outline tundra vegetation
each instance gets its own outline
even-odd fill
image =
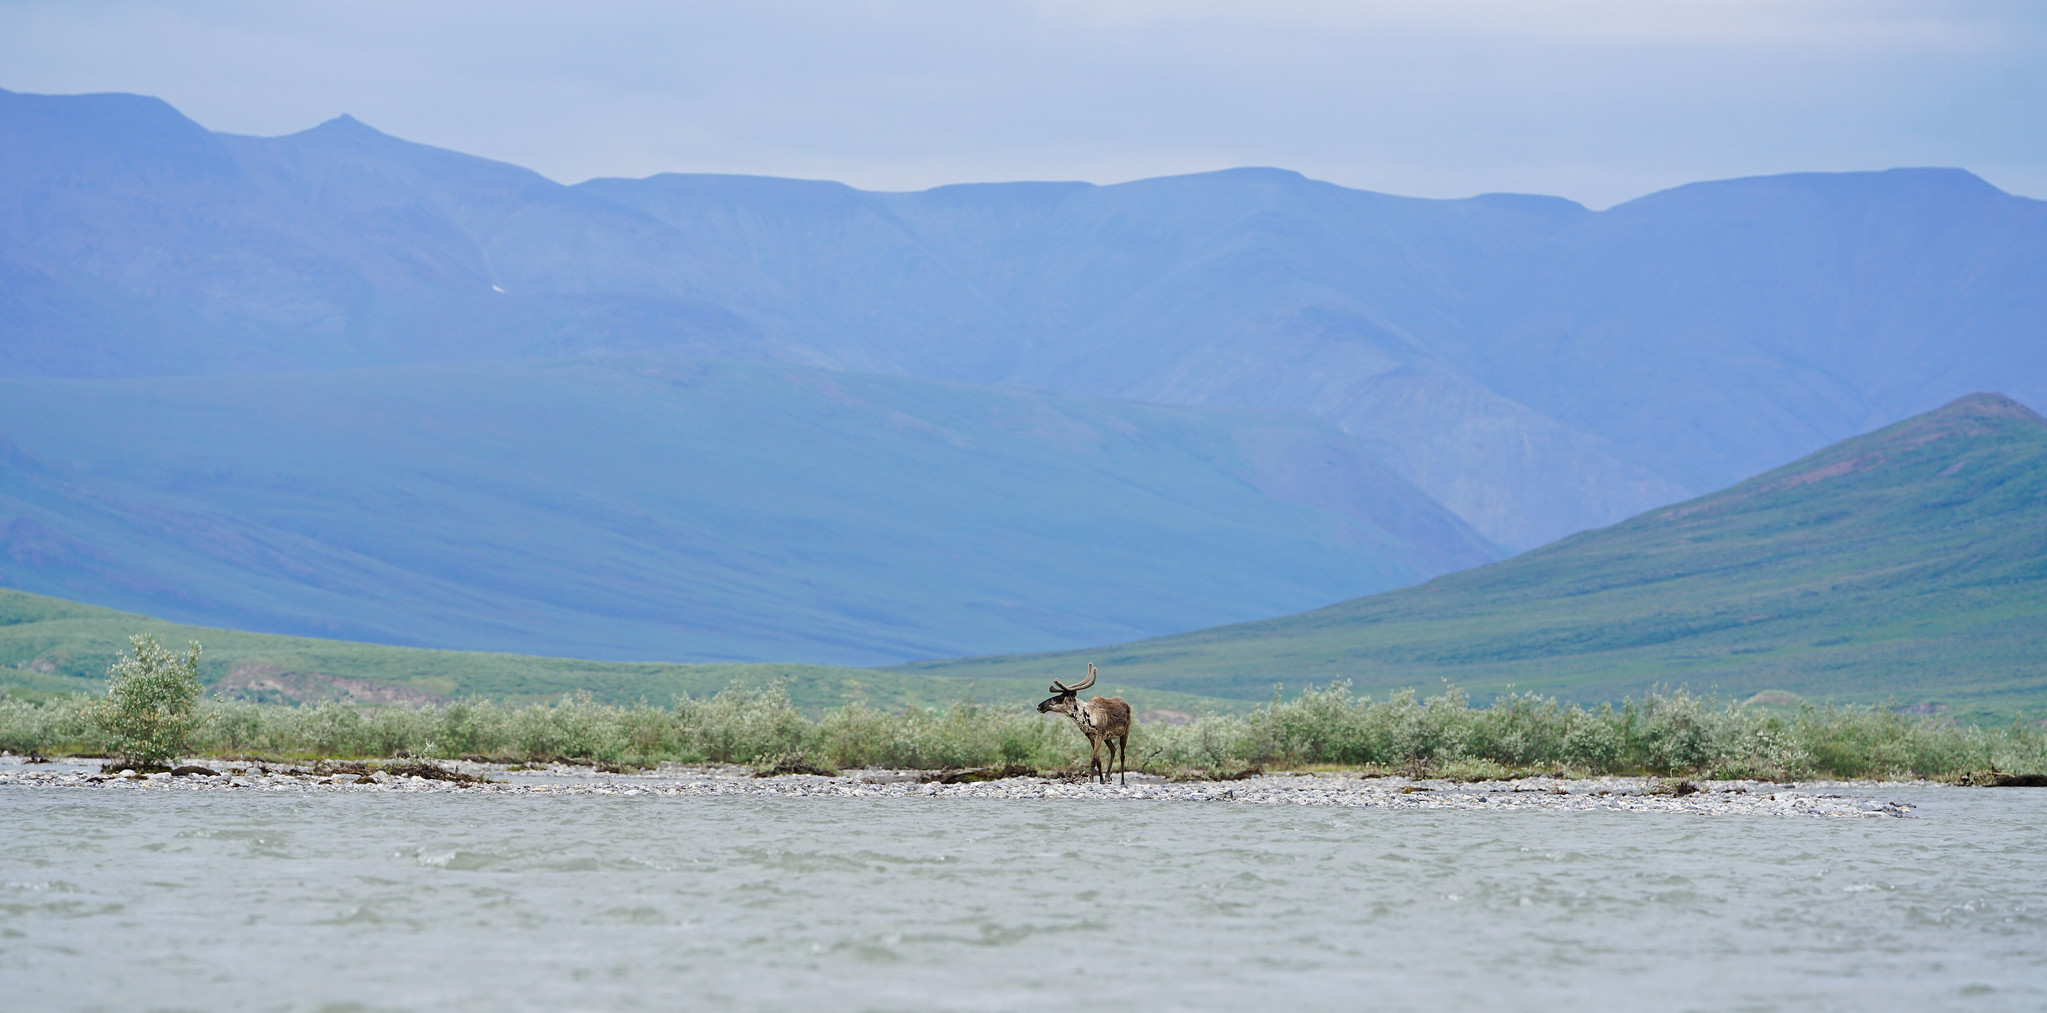
[[[199,719],[198,705],[202,691],[198,676],[201,645],[192,641],[183,657],[160,645],[154,637],[138,635],[130,639],[130,653],[120,656],[109,669],[110,688],[107,697],[92,702],[88,709],[89,720],[104,747],[127,765],[145,768],[159,767],[188,750]]]
[[[1817,777],[1970,779],[1989,771],[2047,773],[2047,731],[2026,723],[1981,727],[1876,707],[1815,705],[1779,710],[1715,701],[1681,690],[1658,690],[1618,704],[1583,708],[1533,694],[1511,695],[1479,708],[1454,689],[1426,699],[1409,690],[1374,699],[1336,683],[1271,701],[1244,715],[1206,714],[1180,725],[1139,721],[1129,743],[1137,769],[1171,776],[1226,777],[1259,767],[1332,767],[1473,779],[1558,770],[1576,774],[1630,773],[1780,780]],[[1085,769],[1088,745],[1064,720],[1053,721],[1022,706],[957,703],[949,707],[888,710],[857,702],[806,715],[780,686],[734,686],[707,698],[678,697],[671,706],[604,704],[580,694],[526,706],[470,701],[418,708],[322,704],[288,706],[205,699],[193,709],[184,746],[194,755],[279,758],[482,758],[518,762],[567,759],[623,766],[667,761],[751,764],[767,769],[808,770],[879,767],[933,770],[1004,767],[1067,772]],[[105,721],[106,699],[63,697],[39,701],[0,699],[0,749],[23,755],[114,755],[136,749],[134,733]]]

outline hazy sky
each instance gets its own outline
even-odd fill
[[[2047,198],[2047,5],[2035,3],[1721,2],[1150,2],[578,2],[0,2],[0,88],[46,92],[129,91],[161,96],[212,129],[255,134],[291,133],[345,111],[396,136],[524,164],[561,181],[677,170],[833,178],[871,189],[906,189],[975,180],[1083,179],[1101,182],[1243,165],[1278,165],[1350,186],[1429,197],[1506,190],[1561,194],[1599,207],[1688,180],[1774,172],[1961,165],[2014,192]]]

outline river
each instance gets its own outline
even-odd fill
[[[121,791],[91,787],[0,788],[0,1008],[11,1010],[443,1010],[558,1009],[1133,1010],[1254,1008],[1432,1010],[1986,1010],[2047,1009],[2047,790],[1904,787],[1887,794],[1915,805],[1911,817],[1702,816],[1653,812],[1363,810],[1124,799],[809,798]]]

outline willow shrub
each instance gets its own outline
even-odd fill
[[[82,753],[97,754],[107,752],[107,738],[93,718],[101,701],[92,697],[76,696],[55,699],[40,703],[14,699],[0,699],[0,751],[26,756],[47,756]]]
[[[828,712],[816,725],[812,748],[818,756],[839,767],[881,766],[920,769],[962,768],[1018,764],[1039,767],[1069,766],[1086,754],[1084,742],[1066,718],[1049,719],[1027,709],[958,703],[946,709],[913,709],[889,713],[859,702]]]
[[[2047,772],[2047,732],[2016,723],[2001,729],[1966,728],[1946,719],[1908,716],[1873,707],[1808,707],[1791,714],[1775,714],[1707,700],[1683,691],[1656,691],[1616,706],[1585,708],[1530,694],[1505,696],[1487,708],[1474,708],[1455,690],[1425,700],[1406,690],[1381,701],[1353,695],[1340,683],[1267,704],[1242,718],[1206,717],[1179,728],[1140,728],[1149,750],[1132,754],[1163,766],[1218,771],[1259,763],[1270,765],[1330,764],[1437,772],[1549,769],[1596,773],[1639,772],[1741,778],[1788,779],[1826,775],[1849,777],[1949,777],[1973,770]]]
[[[1479,709],[1454,690],[1428,698],[1402,691],[1378,701],[1335,684],[1270,702],[1243,716],[1205,715],[1185,725],[1140,724],[1132,732],[1129,753],[1133,769],[1227,773],[1251,767],[1323,764],[1480,777],[1514,771],[1639,772],[1749,778],[1954,776],[1972,771],[2047,772],[2047,734],[2034,727],[1977,728],[1870,707],[1810,707],[1788,714],[1768,713],[1674,691],[1658,691],[1619,704],[1585,708],[1530,694],[1510,695]],[[288,707],[202,700],[187,746],[200,754],[293,757],[481,756],[525,760],[563,757],[644,765],[661,761],[749,763],[799,754],[819,766],[933,769],[1020,764],[1044,770],[1085,765],[1088,747],[1069,721],[1020,708],[961,703],[945,708],[886,711],[858,702],[809,718],[798,711],[782,689],[734,687],[709,698],[679,698],[671,707],[603,705],[582,694],[527,707],[468,701],[421,709],[367,708],[335,703]],[[19,754],[105,753],[116,745],[94,718],[102,702],[72,697],[38,704],[0,699],[0,749]]]
[[[182,656],[158,643],[154,637],[139,635],[130,638],[130,651],[119,656],[107,671],[111,688],[91,714],[115,752],[130,763],[145,766],[160,765],[186,752],[198,717],[198,704],[203,691],[197,675],[202,646],[193,641]]]

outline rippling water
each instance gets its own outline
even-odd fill
[[[2047,1001],[2047,790],[1900,789],[1886,794],[1919,804],[1916,818],[1831,819],[1582,812],[1426,812],[1119,801],[205,793],[25,787],[0,791],[0,1000],[4,1009],[1010,1009],[1291,1007],[1317,1009],[2041,1009]]]

